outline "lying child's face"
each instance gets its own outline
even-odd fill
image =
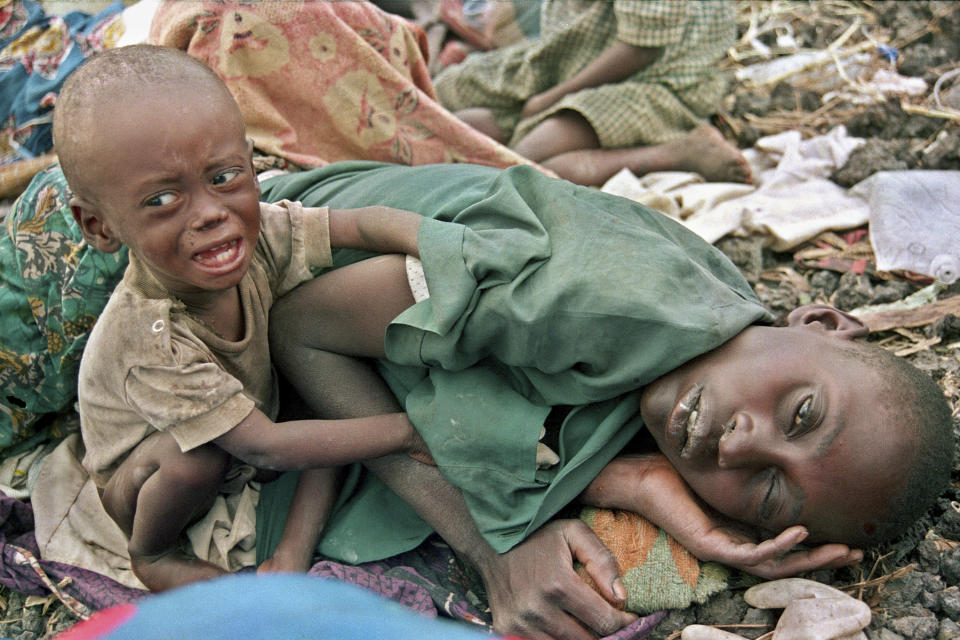
[[[257,180],[252,167],[250,148],[238,110],[222,92],[185,89],[181,92],[141,96],[107,109],[90,166],[84,168],[83,182],[91,186],[91,202],[77,200],[93,212],[100,231],[128,246],[166,288],[184,297],[227,289],[239,283],[253,256],[260,227]]]
[[[806,327],[750,327],[725,345],[663,376],[644,390],[641,413],[657,444],[696,493],[712,507],[731,518],[773,532],[798,523],[808,527],[811,541],[855,541],[871,536],[910,463],[915,444],[905,431],[881,410],[876,393],[880,387],[878,374],[837,348],[841,339],[830,333]]]

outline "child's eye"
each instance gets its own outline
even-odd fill
[[[168,205],[174,202],[176,196],[172,193],[162,193],[150,197],[144,201],[144,205],[148,207],[158,207]]]
[[[797,437],[811,430],[819,421],[817,407],[814,395],[807,395],[802,399],[795,412],[788,435],[791,437]]]
[[[240,170],[233,169],[225,171],[219,173],[213,178],[212,183],[215,185],[223,185],[231,181],[241,174]]]

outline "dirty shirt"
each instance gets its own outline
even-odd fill
[[[569,504],[642,427],[639,405],[642,386],[683,363],[722,344],[751,324],[771,319],[732,263],[719,251],[671,219],[638,203],[550,177],[524,165],[501,170],[471,165],[396,166],[369,162],[347,162],[265,181],[262,198],[286,198],[344,208],[378,204],[419,212],[428,217],[420,225],[417,241],[430,296],[404,311],[389,324],[380,370],[426,442],[442,474],[460,489],[481,532],[499,553],[508,550]],[[320,546],[323,554],[353,563],[392,556],[417,545],[432,531],[410,508],[371,475],[348,484]],[[566,416],[545,436],[561,460],[547,469],[536,468],[537,447],[546,419],[558,406]],[[334,253],[335,268],[363,258],[367,254],[341,250]]]
[[[238,286],[244,317],[244,336],[237,342],[224,339],[210,327],[190,314],[184,304],[170,295],[131,252],[129,266],[92,331],[81,362],[78,388],[81,429],[86,450],[83,463],[99,487],[103,487],[121,462],[140,442],[157,431],[169,432],[184,452],[206,443],[231,430],[256,407],[273,419],[278,411],[277,381],[270,362],[267,329],[268,314],[275,298],[312,277],[310,266],[329,266],[331,260],[327,208],[302,208],[298,203],[261,204],[261,234],[249,269]]]

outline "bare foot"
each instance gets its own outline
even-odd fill
[[[698,173],[710,182],[736,182],[752,184],[751,170],[745,158],[736,147],[725,140],[719,130],[709,125],[703,125],[693,130],[680,139],[656,145],[605,149],[585,149],[563,153],[541,161],[541,164],[563,178],[582,185],[601,185],[625,166],[638,177],[652,172],[669,171],[692,171]]]
[[[148,589],[154,592],[163,591],[194,582],[215,578],[228,572],[213,564],[185,554],[178,550],[173,550],[157,556],[131,556],[131,565],[134,573]]]
[[[659,146],[668,162],[671,157],[675,169],[697,172],[710,182],[736,182],[752,184],[752,177],[749,165],[739,149],[725,140],[719,130],[709,125],[704,125],[695,129],[682,138]]]

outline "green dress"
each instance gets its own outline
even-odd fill
[[[430,448],[442,474],[461,489],[481,532],[497,551],[507,551],[570,503],[643,426],[638,413],[641,387],[688,360],[718,346],[752,323],[770,319],[734,266],[719,251],[671,219],[637,203],[549,177],[525,165],[502,170],[470,165],[401,166],[367,162],[347,162],[264,182],[262,198],[300,200],[307,206],[353,207],[378,204],[416,211],[432,218],[421,223],[418,240],[430,297],[402,312],[388,327],[381,371]],[[415,547],[431,530],[407,505],[371,476],[350,483],[324,537],[320,550],[327,556],[352,562],[378,560]],[[536,468],[536,450],[547,415],[558,405],[570,409],[548,436],[561,461],[548,469]],[[335,267],[365,257],[359,252],[339,251],[334,258]]]

